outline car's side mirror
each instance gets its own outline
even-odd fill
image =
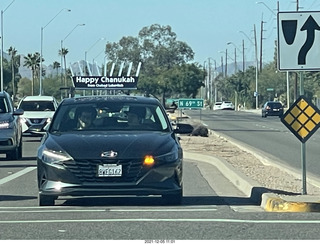
[[[13,111],[13,115],[20,116],[18,115],[23,115],[24,114],[24,110],[22,109],[17,109]]]

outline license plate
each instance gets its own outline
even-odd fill
[[[122,165],[112,164],[104,164],[102,165],[98,165],[98,177],[118,177],[122,176]]]
[[[281,109],[273,109],[273,111],[279,111]]]

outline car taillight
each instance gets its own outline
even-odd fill
[[[268,110],[271,109],[270,106],[266,106],[267,111]]]

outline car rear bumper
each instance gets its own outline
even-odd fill
[[[282,116],[283,115],[283,111],[267,111],[264,113],[268,116]]]

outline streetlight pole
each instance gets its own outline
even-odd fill
[[[235,59],[235,68],[234,73],[238,72],[237,71],[237,67],[238,69],[237,65],[237,61],[236,56],[237,58],[236,50],[238,49],[236,45],[232,42],[228,42],[227,45],[233,44],[232,45],[236,48],[234,49]],[[239,51],[241,52],[240,49]]]
[[[72,11],[69,9],[63,8],[43,27],[41,27],[41,40],[40,57],[40,73],[39,71],[40,78],[39,82],[40,84],[40,88],[39,95],[42,95],[42,70],[43,54],[43,30],[58,16],[62,11],[67,10],[68,12]]]
[[[63,55],[63,43],[72,32],[79,26],[85,26],[85,24],[77,24],[65,37],[62,41],[61,39],[61,51],[60,49],[61,53],[60,52],[61,56],[60,54],[61,58],[61,70],[60,74],[61,78],[61,87],[63,83],[63,81],[62,77],[63,77],[62,73],[62,69]],[[65,84],[64,84],[66,88],[66,64],[65,65],[65,82],[64,82]],[[62,99],[62,95],[61,93],[61,97]]]
[[[258,109],[258,59],[257,48],[256,31],[255,24],[254,27],[254,34],[255,42],[254,44],[250,38],[249,38],[247,34],[242,31],[238,31],[243,34],[244,34],[251,43],[255,48],[255,55],[256,71],[256,86],[255,90],[254,95],[256,98],[256,109]]]
[[[61,65],[62,63],[62,55],[63,43],[72,32],[79,26],[85,26],[85,24],[78,24],[67,34],[69,35],[65,35],[67,36],[62,40],[61,41]],[[66,70],[65,71],[66,73]]]
[[[3,39],[4,41],[3,28],[3,15],[6,10],[10,7],[15,0],[14,0],[3,10],[1,10],[1,56],[0,60],[1,66],[1,91],[2,93],[4,89],[3,78],[3,52],[4,44],[2,43],[4,43]]]
[[[86,51],[85,52],[85,66],[87,63],[87,53],[96,45],[97,45],[100,40],[106,40],[104,39],[106,38],[102,37],[100,38]]]
[[[106,39],[103,37],[99,38],[86,52],[85,50],[85,58],[84,71],[85,69],[86,65],[89,73],[89,75],[91,75],[90,72],[91,73],[90,69],[90,65],[88,65],[87,60],[87,54],[94,46],[98,44],[99,41],[104,40]],[[85,89],[83,92],[83,95],[85,95]],[[85,75],[87,75],[87,72],[85,72]],[[92,92],[93,94],[93,91]]]

